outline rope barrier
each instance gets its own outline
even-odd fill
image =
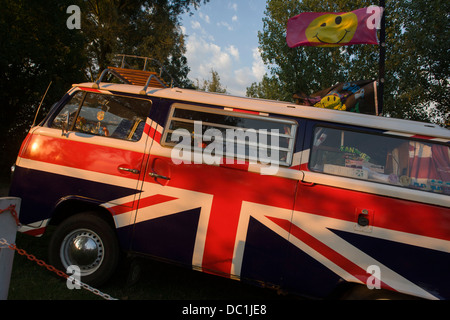
[[[3,238],[0,238],[0,249],[7,248],[17,252],[20,256],[26,256],[28,260],[33,261],[39,266],[45,267],[49,271],[54,273],[68,281],[70,281],[74,284],[99,296],[107,300],[117,300],[109,295],[104,293],[99,290],[94,288],[63,272],[57,269],[53,266],[46,263],[45,261],[37,259],[34,255],[27,253],[24,249],[20,249],[14,244],[9,244],[7,240]],[[0,214],[10,212],[15,221],[17,226],[21,226],[16,209],[16,205],[11,205],[4,209],[0,210]]]
[[[15,209],[16,209],[16,205],[10,205],[10,206],[2,210],[0,210],[0,214],[7,212],[10,212],[15,221],[17,226],[19,226],[21,225],[18,217],[18,214]]]
[[[59,270],[53,266],[46,263],[45,261],[37,259],[35,256],[28,253],[23,249],[19,249],[15,244],[9,244],[6,239],[0,238],[0,248],[8,248],[12,250],[17,252],[19,255],[27,257],[28,260],[33,261],[39,266],[45,267],[48,271],[53,272],[64,279],[73,283],[88,291],[92,292],[92,293],[101,297],[106,300],[119,300],[114,298],[107,294],[84,283],[73,277],[68,275],[62,271]]]
[[[84,283],[73,277],[69,276],[65,273],[57,269],[53,266],[46,263],[45,261],[37,259],[34,255],[27,253],[24,249],[20,249],[14,244],[9,244],[6,239],[0,237],[0,249],[7,248],[17,252],[20,256],[26,256],[28,260],[33,261],[39,266],[45,267],[48,271],[53,272],[64,279],[73,283],[84,289],[89,291],[107,300],[117,300],[109,295],[104,293],[99,290],[92,287]],[[10,212],[16,223],[18,227],[21,225],[17,214],[15,205],[11,205],[5,209],[0,210],[0,215],[6,212]]]

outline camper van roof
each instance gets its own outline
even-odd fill
[[[400,134],[431,137],[445,140],[447,143],[450,139],[450,130],[446,129],[434,124],[379,116],[362,114],[298,105],[294,103],[236,96],[225,94],[213,93],[187,89],[183,89],[174,87],[170,88],[162,88],[148,87],[145,96],[171,99],[186,102],[214,105],[229,108],[246,110],[266,114],[277,114],[317,120],[326,121],[351,125],[368,127],[381,130],[392,131]],[[107,83],[101,83],[98,85],[98,89],[90,89],[94,90],[120,92],[131,94],[141,95],[144,87],[132,85]],[[96,83],[82,83],[72,86],[82,88],[96,88]]]

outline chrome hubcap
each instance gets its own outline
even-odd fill
[[[71,265],[75,265],[79,267],[82,275],[86,276],[96,271],[102,263],[104,256],[104,247],[100,237],[94,232],[88,229],[77,229],[68,234],[64,239],[61,246],[60,255],[63,265],[66,269]]]

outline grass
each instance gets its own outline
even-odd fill
[[[239,300],[253,299],[262,300],[287,299],[287,297],[280,296],[274,291],[211,275],[206,274],[156,261],[140,259],[136,259],[122,265],[113,279],[107,284],[97,289],[115,298],[122,300]],[[8,299],[13,300],[84,300],[103,299],[86,290],[69,290],[66,285],[66,280],[62,278],[22,256],[16,253],[14,259],[13,269]],[[25,250],[40,259],[45,261],[46,257],[48,237],[33,238],[19,233],[16,242],[17,247]],[[139,280],[130,281],[131,271],[137,268],[141,270]],[[134,265],[134,269],[129,266]]]
[[[119,269],[116,276],[107,284],[97,289],[115,298],[122,300],[258,300],[288,300],[293,297],[277,295],[275,291],[261,288],[240,282],[211,275],[155,261],[143,259],[126,260],[126,262]],[[14,258],[13,268],[8,296],[8,300],[102,300],[102,298],[86,290],[69,290],[66,285],[66,280],[52,272],[21,255],[16,252]],[[47,261],[47,246],[50,236],[44,235],[41,239],[17,233],[16,245],[19,249],[23,249],[28,253],[34,255],[37,259]],[[8,183],[0,183],[0,197],[7,196]],[[139,279],[133,279],[136,270],[141,270]]]

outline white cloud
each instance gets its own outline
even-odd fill
[[[259,81],[261,81],[263,77],[266,72],[266,68],[261,57],[261,54],[259,48],[255,48],[251,51],[253,51],[253,56],[252,73],[255,78]]]
[[[203,28],[200,22],[195,20],[194,20],[192,21],[191,22],[191,28],[197,32],[199,32],[202,36],[206,38],[210,41],[214,41],[214,37],[205,30],[205,28]],[[183,28],[181,29],[184,34],[186,34],[186,29],[185,27],[181,27]]]
[[[199,12],[199,14],[200,18],[204,20],[206,23],[210,24],[210,18],[209,16],[204,14],[201,12]]]
[[[239,89],[241,89],[246,86],[247,86],[252,82],[251,79],[251,71],[249,67],[245,67],[234,71],[235,79],[235,80],[239,85],[241,88]]]
[[[226,47],[221,47],[212,41],[208,40],[208,37],[200,34],[194,33],[187,38],[186,49],[187,49],[186,56],[191,70],[188,77],[195,82],[197,78],[200,81],[211,79],[211,69],[215,70],[219,74],[221,83],[227,90],[227,92],[234,95],[245,96],[247,88],[254,82],[260,82],[266,71],[258,48],[252,49],[248,54],[252,62],[251,66],[241,66],[241,53],[236,45],[230,45]]]
[[[236,66],[239,66],[240,54],[239,50],[235,45],[231,45],[224,48],[219,46],[213,42],[209,42],[205,37],[197,34],[193,34],[187,38],[186,50],[187,48],[186,56],[191,70],[188,77],[195,82],[198,78],[199,81],[207,80],[211,78],[211,69],[215,70],[219,74],[221,83],[226,88],[228,93],[235,95],[245,96],[246,88],[253,82],[261,80],[255,78],[254,72],[251,68],[247,67],[236,70]],[[252,68],[256,70],[259,68]]]
[[[258,48],[254,48],[252,51],[252,56],[253,60],[252,67],[245,67],[235,70],[234,73],[233,85],[231,87],[229,91],[233,93],[238,95],[245,96],[246,92],[246,88],[250,86],[254,82],[260,82],[266,72],[266,69],[261,57],[260,52]]]
[[[186,56],[190,70],[188,77],[194,82],[198,79],[200,81],[211,79],[211,69],[215,70],[219,75],[222,86],[226,88],[229,94],[241,96],[245,96],[247,88],[254,82],[260,82],[266,72],[266,68],[262,60],[256,43],[251,45],[246,36],[251,33],[247,29],[243,30],[242,28],[249,28],[249,22],[239,20],[238,7],[236,0],[231,0],[225,9],[229,12],[218,14],[212,13],[210,17],[204,12],[199,11],[196,18],[189,18],[189,27],[182,29],[184,33],[188,32],[186,39]],[[217,35],[217,40],[212,36]],[[239,31],[239,34],[233,31]]]
[[[235,59],[237,61],[239,61],[239,50],[233,45],[232,45],[228,47],[227,50]]]
[[[207,42],[204,38],[200,37],[196,34],[188,36],[188,40],[186,46],[187,51],[186,54],[191,71],[189,75],[190,79],[209,79],[211,70],[212,69],[218,72],[221,77],[226,77],[230,71],[232,66],[232,55],[235,59],[238,51],[231,45],[228,50],[224,50],[213,42]]]
[[[218,22],[217,25],[219,27],[224,27],[228,29],[228,31],[232,31],[233,29],[233,28],[229,23],[222,21],[220,22]]]
[[[196,21],[192,21],[191,24],[192,29],[196,30],[200,30],[201,29],[201,25],[200,22]]]

